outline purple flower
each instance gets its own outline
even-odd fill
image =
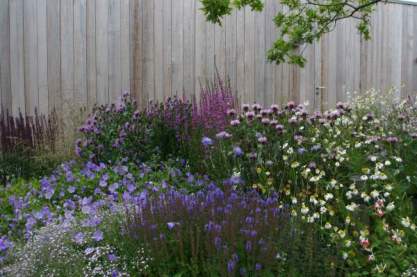
[[[117,192],[116,191],[119,187],[120,186],[119,183],[113,183],[113,184],[108,187],[110,188],[108,188],[111,193]]]
[[[236,264],[237,263],[233,260],[229,260],[227,265],[227,269],[229,273],[233,272],[235,268]]]
[[[277,113],[279,110],[279,106],[275,104],[272,104],[270,108],[271,109],[273,113]]]
[[[114,262],[118,260],[118,257],[114,254],[112,253],[108,255],[108,260],[113,263]]]
[[[0,251],[3,252],[4,252],[12,248],[13,246],[12,242],[5,236],[1,236],[3,237],[0,237]]]
[[[216,236],[214,239],[214,244],[216,248],[216,249],[220,249],[222,244],[222,241],[220,237]]]
[[[169,230],[172,230],[175,226],[179,224],[180,223],[172,222],[168,222],[167,225]]]
[[[260,263],[256,263],[255,268],[256,271],[258,271],[262,269],[262,265]]]
[[[241,157],[244,153],[242,149],[238,146],[235,146],[233,149],[233,153],[235,157]]]
[[[221,140],[222,139],[227,139],[231,137],[232,135],[227,132],[223,131],[221,132],[217,134],[216,133],[216,138]]]
[[[258,138],[258,142],[262,144],[266,144],[268,141],[266,137],[264,136],[262,136]]]
[[[269,118],[262,118],[261,123],[265,125],[269,125],[271,121],[270,120]]]
[[[240,123],[241,122],[237,119],[233,120],[229,123],[233,126],[238,126]]]
[[[234,109],[228,109],[227,111],[227,115],[231,117],[235,116],[236,114],[236,110]]]
[[[136,187],[134,183],[129,183],[127,186],[127,190],[131,193],[135,191]]]
[[[68,187],[67,191],[71,194],[75,193],[76,189],[74,186],[69,186],[71,187]]]
[[[103,240],[103,232],[99,230],[97,230],[93,233],[92,237],[94,240],[98,242]]]
[[[245,114],[248,119],[249,120],[253,120],[254,116],[255,118],[255,113],[253,112],[246,112],[246,114]]]
[[[85,237],[83,233],[81,232],[79,232],[75,234],[74,237],[74,242],[79,245],[83,244],[84,242]]]
[[[278,123],[275,127],[276,131],[277,129],[278,134],[282,134],[284,130],[284,126],[279,124]]]
[[[248,253],[249,252],[252,250],[252,242],[251,241],[247,241],[245,245],[245,249]]]
[[[95,249],[92,247],[90,247],[86,249],[85,250],[84,252],[86,256],[87,254],[87,256],[95,252]]]
[[[213,145],[213,140],[208,137],[203,137],[201,143],[202,141],[202,143],[204,147],[208,147],[212,145]]]

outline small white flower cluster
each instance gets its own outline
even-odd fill
[[[84,276],[89,277],[101,276],[106,277],[111,277],[115,276],[119,277],[126,276],[130,276],[124,272],[128,269],[125,263],[120,261],[118,257],[115,256],[115,249],[108,245],[102,246],[87,248],[84,253],[84,257],[87,262],[87,264],[84,270]],[[110,258],[113,256],[115,258]]]
[[[139,248],[136,254],[137,258],[134,262],[133,260],[135,268],[138,273],[143,274],[147,273],[150,267],[149,263],[152,261],[152,258],[147,256],[143,247]]]
[[[417,277],[417,267],[413,267],[411,268],[410,268],[406,271],[402,273],[401,277]]]
[[[61,224],[50,224],[45,227],[41,228],[24,246],[15,253],[15,260],[11,265],[1,270],[0,271],[0,276],[66,276],[81,275],[80,269],[75,266],[77,264],[81,264],[82,260],[75,249],[71,248],[66,242],[68,239],[68,232],[72,226],[65,226]]]

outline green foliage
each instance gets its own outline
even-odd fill
[[[12,152],[8,152],[0,153],[0,185],[4,185],[8,182],[14,179],[19,178],[29,179],[32,178],[46,176],[52,173],[53,170],[62,162],[71,158],[71,155],[63,153],[47,151],[38,151],[22,146],[23,147],[18,147]]]
[[[79,130],[83,133],[83,138],[78,140],[76,144],[76,151],[78,155],[87,160],[90,159],[101,162],[113,162],[125,159],[130,161],[141,162],[149,161],[158,157],[162,160],[166,160],[177,155],[182,151],[187,151],[187,141],[189,137],[189,128],[191,125],[191,105],[187,102],[175,97],[168,99],[165,103],[157,104],[150,103],[146,109],[139,111],[134,100],[132,100],[128,94],[124,94],[117,104],[97,107]]]
[[[370,16],[373,11],[374,7],[380,0],[355,0],[351,1],[335,0],[310,0],[306,1],[298,0],[280,0],[284,11],[279,11],[275,16],[273,21],[279,30],[279,36],[268,51],[267,56],[270,61],[278,64],[286,62],[303,66],[307,60],[303,56],[303,50],[306,44],[311,44],[320,39],[324,34],[333,30],[338,21],[349,18],[353,18],[358,21],[357,28],[359,32],[366,39],[370,38],[369,24]],[[261,11],[263,8],[263,2],[259,0],[201,0],[203,7],[202,9],[208,21],[215,23],[221,24],[223,17],[230,14],[234,8],[239,9],[249,6],[253,11]]]

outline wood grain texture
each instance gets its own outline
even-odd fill
[[[91,110],[97,102],[97,84],[96,80],[97,76],[96,51],[96,0],[87,0],[86,3],[87,4],[86,9],[86,60],[86,64],[87,76],[86,74],[87,82],[87,106],[88,110]]]
[[[39,109],[39,98],[38,75],[38,40],[37,33],[38,35],[37,20],[37,1],[24,1],[23,6],[23,18],[24,30],[23,34],[24,58],[24,72],[25,94],[25,101],[26,111],[32,115],[36,109]]]
[[[25,89],[24,48],[24,0],[16,0],[10,2],[10,41],[10,49],[11,71],[12,106],[12,111],[16,116],[19,112],[26,113],[25,102]]]
[[[96,4],[96,21],[95,25],[96,33],[95,32],[96,40],[96,50],[95,48],[96,56],[96,76],[97,98],[97,103],[101,105],[110,102],[109,77],[109,48],[108,44],[109,30],[108,31],[109,23],[109,0],[97,0],[95,4]]]
[[[11,111],[12,107],[11,79],[10,56],[10,14],[9,1],[1,1],[0,4],[0,110]]]
[[[108,36],[108,72],[109,92],[110,102],[114,102],[118,99],[122,92],[122,86],[121,65],[121,4],[121,0],[109,0],[108,13],[108,24],[107,28]]]
[[[232,88],[242,102],[276,103],[282,104],[290,100],[310,103],[310,109],[321,110],[332,107],[339,101],[350,100],[354,91],[364,91],[371,88],[386,90],[393,86],[399,87],[398,96],[417,95],[417,44],[416,40],[417,20],[417,6],[388,3],[378,5],[371,19],[371,41],[359,38],[355,20],[347,20],[337,25],[334,31],[303,51],[308,61],[304,69],[289,64],[275,65],[266,61],[266,52],[280,35],[272,19],[282,8],[278,0],[265,0],[265,10],[260,14],[247,9],[239,10],[224,18],[222,27],[207,22],[201,10],[201,1],[188,0],[1,0],[0,5],[0,107],[10,109],[16,114],[20,111],[32,115],[36,109],[45,114],[55,109],[65,117],[80,106],[91,108],[96,104],[103,104],[115,101],[122,91],[130,91],[143,107],[151,99],[161,100],[175,94],[184,94],[189,98],[199,95],[200,85],[213,78],[217,70],[223,78],[229,77]],[[315,94],[317,86],[320,93]]]

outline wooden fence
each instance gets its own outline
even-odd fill
[[[235,12],[226,18],[222,28],[206,22],[198,0],[0,0],[0,105],[16,114],[19,110],[32,115],[36,107],[43,114],[55,108],[59,114],[70,116],[76,107],[112,102],[124,90],[130,91],[142,104],[151,99],[161,99],[176,93],[198,94],[201,82],[213,76],[216,67],[222,76],[228,76],[241,101],[256,101],[262,103],[282,103],[291,99],[301,102],[308,101],[313,109],[324,109],[333,105],[339,100],[346,100],[348,91],[365,90],[369,88],[386,89],[392,86],[401,87],[401,96],[413,95],[417,90],[417,6],[396,4],[380,4],[372,19],[372,40],[368,42],[362,41],[358,34],[353,21],[346,21],[318,43],[305,49],[304,53],[309,61],[303,70],[295,66],[269,64],[266,60],[266,51],[271,45],[277,34],[271,18],[281,8],[278,0],[266,0],[264,12],[255,14],[248,9]]]

